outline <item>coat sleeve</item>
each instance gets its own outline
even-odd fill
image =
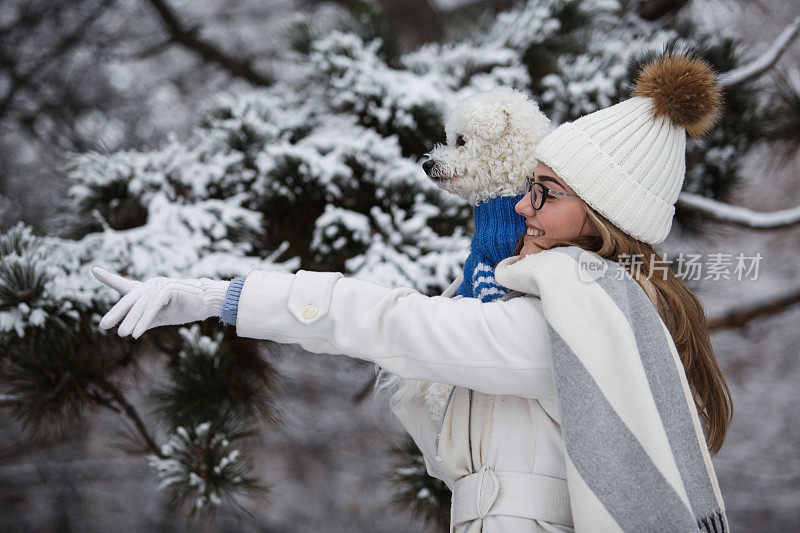
[[[403,378],[432,381],[470,388],[488,394],[511,395],[533,398],[554,398],[555,394],[546,324],[539,298],[528,296],[488,303],[469,298],[428,297],[408,288],[387,288],[371,282],[343,277],[340,273],[300,271],[295,275],[254,269],[247,275],[240,294],[236,324],[238,336],[298,344],[310,352],[344,355],[370,361]]]

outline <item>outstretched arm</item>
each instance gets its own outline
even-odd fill
[[[295,275],[255,269],[248,274],[241,289],[236,317],[236,331],[239,336],[298,344],[311,352],[341,354],[374,362],[389,371],[407,379],[422,379],[467,387],[484,393],[514,395],[532,398],[555,397],[546,324],[538,298],[524,297],[490,303],[464,298],[428,297],[407,288],[390,289],[370,282],[343,277],[339,274],[301,271]]]
[[[470,298],[428,297],[407,288],[390,289],[370,282],[344,278],[341,274],[300,271],[295,275],[254,269],[245,278],[241,287],[235,321],[239,336],[299,344],[311,352],[341,354],[374,362],[389,371],[407,379],[422,379],[466,387],[489,394],[513,395],[539,399],[555,397],[549,350],[547,327],[538,298],[528,296],[489,303]],[[100,321],[100,328],[108,329],[120,322],[118,333],[136,338],[152,327],[188,323],[220,315],[226,293],[230,296],[233,282],[205,279],[152,278],[144,282],[130,280],[95,266],[92,271],[96,278],[124,295]]]

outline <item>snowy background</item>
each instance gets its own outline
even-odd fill
[[[240,76],[168,39],[155,0],[3,2],[0,18],[0,73],[0,227],[5,233],[20,220],[46,239],[38,262],[62,282],[44,288],[50,304],[1,311],[1,331],[17,333],[44,324],[48,315],[71,317],[113,304],[115,293],[100,291],[87,269],[98,261],[139,280],[155,275],[230,278],[256,268],[294,269],[311,264],[391,285],[409,285],[432,295],[450,283],[467,253],[469,209],[432,186],[421,171],[422,156],[437,136],[440,113],[461,93],[502,84],[535,86],[555,123],[613,103],[622,74],[619,61],[559,64],[570,76],[532,79],[518,52],[534,41],[551,39],[560,29],[547,22],[560,1],[535,2],[520,16],[487,17],[473,43],[462,41],[458,21],[440,36],[436,19],[397,1],[389,11],[403,37],[401,54],[355,33],[330,31],[350,2],[177,0],[167,3],[187,28],[202,28],[192,36],[217,45],[227,55],[249,61],[249,71]],[[70,428],[59,438],[32,438],[15,418],[0,410],[0,530],[7,531],[434,531],[404,508],[389,506],[395,490],[386,478],[393,465],[388,449],[404,435],[383,401],[359,394],[374,372],[372,365],[353,359],[306,353],[265,343],[262,347],[278,377],[277,394],[284,425],[263,423],[258,442],[250,447],[257,475],[273,488],[268,499],[249,505],[243,524],[223,510],[214,526],[188,528],[181,513],[170,510],[157,473],[142,456],[129,456],[114,447],[129,423],[109,409],[94,409],[86,426]],[[734,418],[728,438],[714,461],[733,531],[786,531],[800,525],[800,359],[800,305],[711,337],[734,399]],[[662,248],[668,251],[762,255],[758,280],[706,280],[692,285],[711,317],[744,303],[796,290],[800,275],[800,244],[797,226],[766,232],[710,224],[699,234],[674,234]],[[761,55],[800,11],[795,0],[766,2],[687,1],[681,16],[700,21],[710,36],[736,35],[752,58]],[[780,160],[765,146],[748,153],[727,202],[761,212],[800,206],[799,159]],[[585,44],[604,60],[620,59],[633,47],[662,41],[670,31],[651,26],[636,33],[628,22],[610,20],[609,39]],[[154,351],[124,375],[124,391],[130,403],[147,415],[151,406],[146,390],[165,381],[166,361]],[[289,50],[284,33],[301,15],[324,31],[309,50]],[[736,154],[720,151],[697,161],[696,169],[723,169]],[[439,0],[439,17],[456,16],[473,1]],[[796,42],[780,61],[797,80],[800,46]],[[46,23],[22,25],[19,18],[38,9]],[[617,2],[589,1],[602,15]],[[515,2],[489,2],[500,14]],[[698,170],[694,190],[705,190]],[[124,183],[127,194],[117,194],[114,183]],[[6,262],[21,262],[23,258],[7,253]],[[60,52],[39,56],[41,48]]]

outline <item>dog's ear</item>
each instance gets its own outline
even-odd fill
[[[469,124],[470,131],[490,141],[497,140],[505,131],[508,125],[510,114],[505,108],[495,105],[478,105],[472,111],[472,115]]]

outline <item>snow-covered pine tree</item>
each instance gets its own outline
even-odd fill
[[[745,61],[733,36],[710,33],[687,22],[653,23],[638,16],[635,2],[607,0],[546,0],[523,3],[493,20],[459,33],[459,39],[426,44],[413,51],[398,52],[397,43],[368,37],[387,33],[379,9],[347,30],[318,27],[302,17],[291,26],[285,76],[269,88],[218,96],[200,111],[190,139],[169,138],[163,146],[147,151],[77,154],[65,174],[71,184],[57,237],[36,237],[22,225],[0,235],[0,332],[3,349],[0,361],[2,403],[32,431],[59,428],[83,420],[90,406],[104,406],[133,421],[136,432],[132,449],[149,455],[174,503],[189,502],[195,515],[209,516],[225,498],[264,487],[252,477],[242,450],[257,420],[277,421],[270,364],[257,348],[212,321],[186,328],[156,328],[136,343],[99,330],[96,323],[117,297],[93,279],[88,269],[97,264],[138,280],[156,276],[230,278],[256,268],[336,270],[384,284],[409,286],[436,295],[457,275],[467,254],[470,208],[429,183],[420,167],[425,152],[444,139],[443,116],[461,94],[507,84],[530,93],[557,125],[627,97],[623,81],[629,55],[679,39],[703,45],[719,72],[731,71]],[[709,138],[689,145],[686,189],[720,200],[734,186],[743,156],[761,141],[757,118],[776,105],[762,95],[770,91],[757,79],[727,87],[725,118]],[[123,394],[124,370],[150,349],[167,359],[170,379],[156,388],[157,420],[166,427],[163,445]],[[395,448],[400,496],[420,516],[441,528],[449,496],[443,483],[416,475],[421,461],[412,444]],[[789,89],[783,102],[791,103],[797,92]],[[246,408],[244,399],[255,399],[255,409]]]

